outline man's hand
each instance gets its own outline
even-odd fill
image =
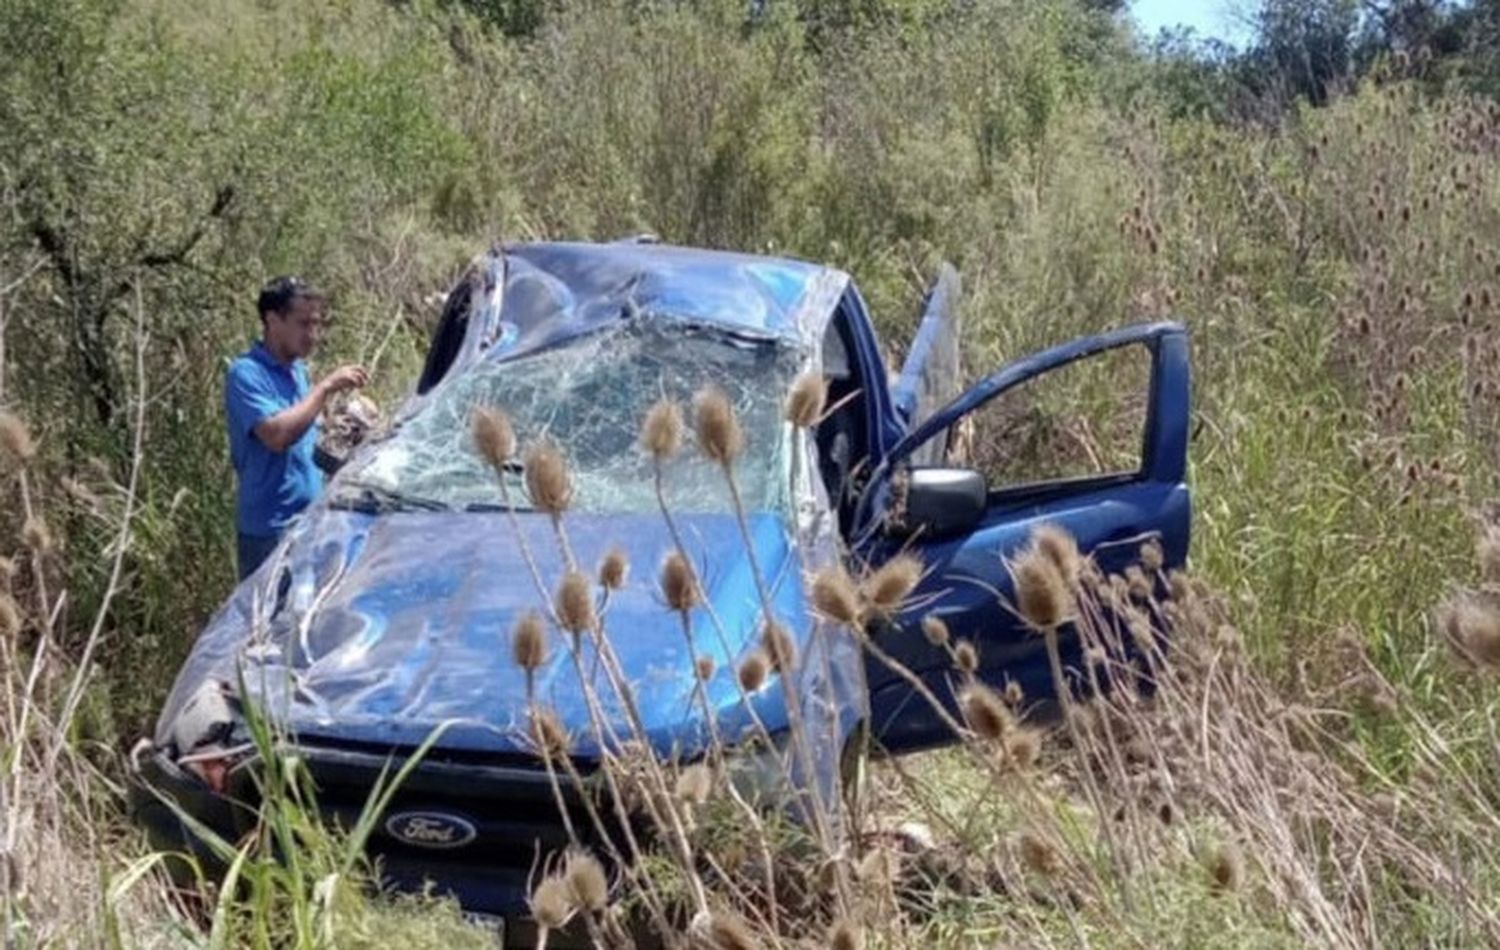
[[[368,373],[363,367],[353,364],[340,367],[325,377],[318,385],[329,394],[334,394],[364,387],[368,382]]]
[[[345,365],[325,377],[298,403],[258,423],[253,430],[255,436],[273,452],[283,452],[304,434],[322,412],[328,398],[334,394],[360,388],[368,384],[368,372],[358,365]]]

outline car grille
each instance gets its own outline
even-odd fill
[[[489,758],[431,754],[407,777],[376,824],[367,846],[385,884],[404,890],[419,890],[430,881],[436,892],[452,894],[466,910],[512,915],[524,909],[529,880],[539,874],[546,860],[566,847],[570,840],[559,816],[556,794],[539,760],[514,756]],[[314,743],[304,739],[297,742],[316,784],[318,806],[327,820],[352,830],[374,794],[383,772],[391,779],[410,750],[389,749],[379,753],[348,744]],[[389,819],[404,813],[435,816],[438,821],[454,820],[473,836],[457,846],[415,844],[396,837],[386,826]],[[604,861],[608,851],[578,795],[561,775],[570,820],[582,839]],[[606,834],[623,844],[610,802],[599,799],[597,809],[606,822]]]

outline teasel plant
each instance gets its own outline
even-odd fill
[[[1028,544],[1008,565],[1014,588],[1014,611],[1029,631],[1043,638],[1054,688],[1064,725],[1075,745],[1082,746],[1077,709],[1069,680],[1062,664],[1059,640],[1061,627],[1079,621],[1078,593],[1083,571],[1083,559],[1072,536],[1055,525],[1043,524],[1033,530]],[[1116,868],[1114,879],[1129,905],[1129,874],[1112,824],[1102,823],[1101,836]],[[1102,812],[1104,798],[1091,770],[1083,770],[1085,792],[1092,807]]]
[[[593,607],[580,601],[575,580],[567,591],[550,592],[527,538],[518,521],[505,475],[514,467],[517,440],[509,417],[498,407],[479,406],[471,414],[471,429],[478,454],[494,470],[502,503],[523,560],[552,625],[562,633],[589,712],[590,725],[603,762],[620,743],[586,672],[579,643],[579,628]],[[569,755],[553,756],[557,743],[549,741],[548,728],[555,716],[537,703],[534,691],[534,669],[528,671],[521,661],[534,661],[540,652],[545,654],[545,636],[538,652],[534,628],[525,631],[529,644],[514,643],[513,657],[528,675],[527,734],[544,761],[564,823],[571,826],[566,814],[565,798],[554,765],[562,767],[590,818],[595,838],[639,888],[644,904],[658,929],[668,927],[664,905],[651,880],[639,872],[640,859],[646,852],[636,836],[626,804],[627,797],[613,769],[600,767],[618,827],[629,854],[621,853],[602,815],[586,791],[588,787]],[[571,499],[571,490],[554,482],[537,486],[557,508]],[[566,479],[566,474],[548,464],[532,478],[545,474]],[[560,544],[565,546],[559,510],[552,522]],[[576,829],[570,829],[570,837],[578,841]],[[559,607],[569,610],[566,618]]]
[[[565,631],[574,638],[575,647],[586,634],[628,722],[632,740],[643,753],[639,757],[645,784],[640,800],[675,856],[696,911],[707,909],[707,894],[701,878],[696,872],[694,848],[664,768],[655,755],[630,682],[607,633],[595,603],[592,582],[577,566],[564,517],[573,499],[570,471],[560,451],[546,445],[528,454],[525,467],[528,489],[532,502],[550,516],[567,571],[555,594],[556,614]],[[580,658],[577,668],[580,681],[588,688],[579,648],[573,654]],[[590,714],[605,720],[605,712],[597,706]],[[603,732],[602,720],[597,731]]]
[[[825,851],[832,851],[834,839],[827,808],[816,780],[809,735],[802,716],[800,691],[797,682],[797,663],[791,639],[777,619],[767,579],[760,564],[734,466],[745,449],[745,438],[733,404],[721,389],[711,386],[698,390],[693,399],[693,420],[698,450],[718,467],[725,481],[760,603],[762,638],[778,656],[769,655],[764,645],[743,661],[739,681],[746,694],[758,691],[769,669],[747,677],[764,657],[766,667],[776,668],[788,717],[789,751],[803,771],[807,793],[807,813]]]
[[[705,688],[716,664],[708,654],[698,652],[700,648],[693,639],[690,613],[673,606],[691,598],[693,609],[702,611],[709,621],[726,661],[735,656],[727,632],[712,603],[702,593],[699,577],[666,496],[665,466],[683,450],[686,422],[681,405],[671,398],[663,397],[652,404],[643,417],[637,444],[651,465],[655,497],[674,549],[664,562],[661,577],[663,595],[669,607],[681,616],[698,680]],[[737,675],[731,678],[740,692],[740,698],[756,731],[756,737],[769,744],[771,737]]]
[[[662,562],[658,584],[665,603],[680,621],[694,682],[694,693],[702,712],[709,741],[703,762],[691,773],[700,777],[711,776],[710,768],[725,766],[726,749],[716,713],[708,699],[708,686],[717,668],[711,654],[701,652],[694,636],[693,612],[701,609],[714,628],[726,657],[733,656],[723,625],[703,593],[702,587],[666,498],[664,466],[683,449],[685,421],[679,404],[665,397],[652,404],[643,418],[638,439],[638,445],[651,464],[656,500],[674,547]],[[730,781],[725,783],[726,793],[739,812],[756,832],[762,854],[765,894],[775,895],[775,868],[760,813]],[[756,731],[755,735],[771,747],[770,735],[749,697],[755,690],[747,687],[745,664],[750,662],[748,657],[731,678]],[[772,932],[778,931],[776,901],[769,900],[766,910]],[[688,801],[695,796],[678,796]]]

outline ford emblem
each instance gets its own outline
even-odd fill
[[[393,814],[386,819],[384,826],[387,833],[403,843],[424,848],[447,849],[460,847],[474,840],[478,835],[474,823],[454,815],[436,812],[410,811]]]

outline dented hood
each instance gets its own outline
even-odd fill
[[[199,641],[162,716],[162,736],[170,735],[172,713],[208,678],[239,684],[263,700],[275,720],[297,736],[392,748],[416,746],[445,721],[444,749],[500,753],[525,752],[526,677],[511,657],[511,631],[524,613],[544,607],[568,566],[550,517],[532,512],[396,512],[374,515],[323,507],[301,524],[280,552],[244,586]],[[761,611],[747,546],[733,515],[710,514],[676,518],[684,547],[698,570],[710,609],[693,612],[691,653],[681,618],[664,604],[657,583],[658,568],[675,546],[660,515],[576,515],[565,522],[572,557],[591,579],[605,553],[618,547],[631,564],[624,588],[607,594],[595,584],[597,608],[654,746],[662,753],[691,754],[704,740],[705,724],[694,690],[694,655],[716,661],[707,696],[726,736],[737,737],[754,722],[733,677],[740,660],[758,643]],[[537,701],[554,708],[576,738],[576,755],[596,756],[598,747],[578,666],[613,727],[629,735],[624,709],[590,638],[583,637],[576,662],[563,633],[548,623],[549,660],[533,680]],[[777,618],[804,636],[802,655],[813,655],[800,561],[782,519],[771,515],[749,517],[756,561],[770,582]],[[749,701],[773,733],[787,721],[779,684],[774,679]]]

